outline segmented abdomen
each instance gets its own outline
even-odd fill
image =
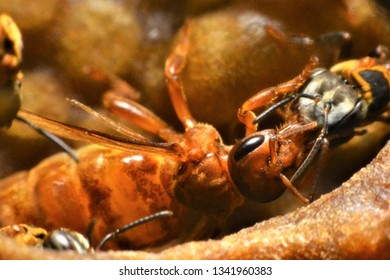
[[[91,236],[95,245],[108,233],[128,223],[162,210],[170,210],[174,212],[174,217],[160,219],[138,227],[120,236],[115,242],[122,248],[139,248],[164,242],[176,237],[180,232],[180,225],[185,209],[173,198],[171,190],[175,182],[175,175],[178,168],[178,161],[174,156],[114,150],[92,145],[80,149],[77,153],[80,159],[80,163],[75,162],[65,154],[57,154],[46,159],[28,172],[22,172],[0,181],[0,224],[4,226],[11,224],[22,223],[33,224],[49,230],[64,227],[84,233],[92,219],[98,220]]]

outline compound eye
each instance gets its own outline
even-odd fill
[[[241,142],[237,148],[236,149],[233,156],[235,161],[239,161],[240,160],[247,155],[263,144],[263,143],[265,139],[264,135],[259,135],[251,137],[250,137]]]

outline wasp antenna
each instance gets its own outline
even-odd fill
[[[286,98],[270,107],[259,115],[253,120],[252,124],[257,124],[267,117],[268,115],[277,109],[290,102],[295,99],[295,95],[294,95],[287,98]]]
[[[164,210],[151,215],[145,217],[130,223],[121,228],[118,229],[108,234],[102,239],[98,245],[97,244],[96,250],[98,250],[109,240],[115,236],[119,234],[129,230],[140,225],[144,224],[163,217],[168,217],[173,215],[173,211]]]
[[[16,116],[15,118],[25,123],[42,135],[44,136],[53,142],[58,146],[71,157],[78,163],[79,162],[79,158],[78,157],[70,146],[68,145],[62,140],[53,134],[49,132],[42,129],[26,119],[20,116]]]
[[[93,218],[89,224],[86,230],[85,235],[90,245],[91,243],[92,245],[92,241],[91,239],[92,233],[95,227],[97,221],[96,218]]]
[[[325,137],[322,143],[321,148],[320,157],[318,163],[319,161],[319,166],[322,166],[322,163],[324,163],[326,159],[327,152],[329,151],[329,143],[327,138]],[[317,194],[318,182],[319,181],[321,176],[321,172],[316,172],[316,177],[314,183],[314,187],[313,187],[311,192],[309,195],[309,199],[310,203],[314,201],[315,199],[315,195]]]

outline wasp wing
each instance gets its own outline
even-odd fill
[[[47,118],[35,114],[24,109],[19,109],[18,116],[26,119],[43,129],[52,133],[60,137],[83,142],[105,146],[110,148],[126,150],[135,150],[144,152],[159,153],[166,153],[177,154],[179,148],[177,143],[157,142],[151,141],[136,133],[131,136],[123,137],[111,135],[97,131],[66,124]]]
[[[127,137],[143,140],[148,140],[145,137],[137,133],[125,126],[113,120],[106,116],[99,113],[93,109],[87,106],[76,100],[72,99],[67,99],[71,104],[80,108],[96,118],[101,122],[108,127],[113,129],[124,136]]]

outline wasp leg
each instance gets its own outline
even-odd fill
[[[176,131],[171,128],[161,119],[149,110],[137,102],[140,98],[140,94],[130,85],[125,81],[113,75],[109,75],[95,69],[89,68],[85,68],[83,71],[93,79],[107,85],[111,88],[103,94],[102,101],[103,105],[113,114],[118,116],[122,119],[126,120],[142,129],[160,137],[168,142],[174,140],[177,135]],[[97,112],[94,112],[77,101],[71,100],[74,105],[78,106],[99,118],[117,131],[125,135],[133,137],[135,133],[117,123],[105,118],[104,116],[98,116]]]
[[[112,113],[124,119],[153,134],[157,135],[161,138],[169,142],[175,141],[178,137],[178,133],[165,122],[151,111],[146,108],[140,104],[128,98],[123,96],[119,96],[112,92],[106,92],[103,97],[103,103],[106,108]]]
[[[336,31],[322,34],[314,39],[311,38],[311,37],[288,33],[276,29],[270,26],[266,26],[265,30],[271,37],[275,39],[282,44],[286,46],[290,44],[313,47],[317,48],[319,47],[331,54],[333,63],[349,57],[351,53],[352,49],[352,45],[351,34],[347,32],[341,31]]]
[[[298,98],[302,97],[311,99],[317,102],[319,101],[319,97],[306,94],[303,94],[299,93],[288,97],[273,105],[266,110],[264,111],[255,118],[252,123],[255,124],[257,124],[266,118],[266,117],[277,109],[291,102],[292,102]]]
[[[264,27],[267,34],[279,42],[287,46],[287,44],[293,44],[305,46],[311,46],[314,44],[314,40],[308,36],[304,36],[292,34],[287,34],[284,32],[271,26],[268,25]]]
[[[292,184],[293,183],[298,180],[298,179],[304,172],[311,163],[319,151],[324,142],[324,141],[328,134],[328,114],[330,110],[330,103],[325,103],[324,110],[324,124],[320,134],[317,138],[315,142],[308,155],[295,173],[291,179]]]
[[[285,130],[281,130],[276,136],[270,139],[270,143],[269,147],[270,151],[270,160],[271,164],[277,164],[278,158],[277,160],[277,155],[276,150],[278,149],[276,143],[280,139],[282,139],[296,134],[303,133],[307,131],[310,131],[318,127],[317,122],[312,122],[307,124],[298,126],[298,127],[289,128]],[[282,181],[287,188],[302,202],[306,204],[310,203],[310,200],[304,197],[298,189],[293,185],[293,181],[288,179],[282,172],[279,176]]]
[[[320,167],[324,165],[322,164],[326,162],[326,161],[329,150],[329,142],[327,138],[324,138],[322,143],[320,155],[317,166]],[[310,194],[309,193],[309,198],[310,202],[314,201],[315,197],[315,196],[317,193],[318,182],[320,181],[321,173],[322,172],[315,172],[316,176],[314,180],[314,186]]]
[[[107,92],[111,92],[115,93],[115,95],[130,98],[128,99],[139,101],[141,96],[139,92],[125,81],[115,75],[111,74],[111,75],[107,74],[93,68],[85,67],[84,70],[85,73],[94,80],[109,86],[110,90]]]
[[[277,98],[281,95],[287,94],[296,90],[302,86],[304,82],[310,78],[313,69],[318,63],[318,57],[312,56],[309,62],[304,69],[299,75],[292,79],[275,87],[271,87],[261,91],[257,93],[245,101],[239,109],[237,114],[239,121],[243,123],[246,127],[246,136],[256,132],[257,128],[256,123],[253,123],[256,118],[256,116],[253,110],[266,106],[270,102]]]
[[[329,50],[333,55],[333,63],[350,57],[352,49],[352,45],[351,34],[347,32],[339,31],[334,31],[336,32],[331,32],[323,34],[319,36],[313,41],[314,43],[324,47],[325,50]]]
[[[389,50],[386,46],[382,45],[378,45],[373,51],[369,53],[370,58],[371,57],[380,59],[381,61],[385,60],[388,56]]]
[[[279,175],[284,184],[299,200],[305,204],[309,204],[310,202],[310,200],[304,197],[298,189],[292,184],[291,180],[290,180],[282,174]]]
[[[183,125],[185,129],[194,127],[197,122],[190,113],[181,81],[179,77],[184,68],[186,64],[189,47],[189,39],[188,34],[190,26],[190,21],[184,26],[181,32],[179,41],[173,51],[167,59],[165,63],[165,69],[166,81],[172,104],[179,119]]]
[[[93,109],[74,99],[67,99],[72,105],[76,106],[97,118],[98,120],[108,127],[113,129],[119,133],[125,136],[143,141],[147,140],[147,138],[135,132],[131,129],[112,119],[102,114],[101,114]]]

